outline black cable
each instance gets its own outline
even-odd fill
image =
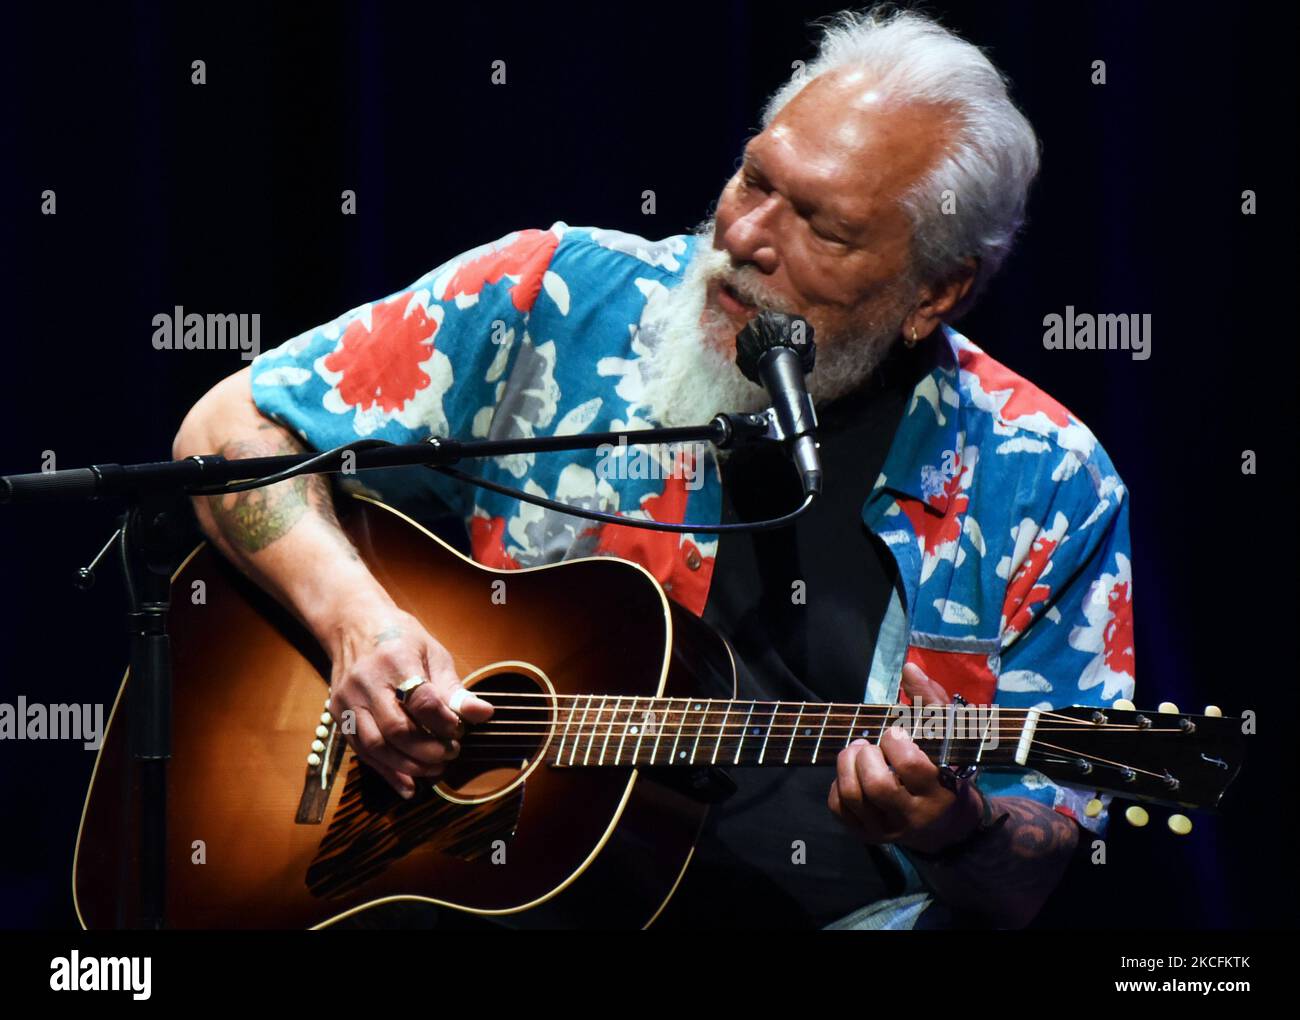
[[[431,469],[458,480],[484,488],[526,502],[565,514],[600,522],[657,531],[694,534],[715,534],[731,532],[770,530],[787,525],[802,515],[815,502],[816,492],[808,493],[798,509],[780,517],[754,522],[739,522],[713,525],[677,524],[634,518],[579,508],[471,476],[452,468],[427,465]]]
[[[422,465],[456,480],[490,490],[499,494],[561,513],[598,522],[648,530],[684,534],[708,534],[768,530],[785,526],[804,514],[816,499],[816,493],[809,493],[798,508],[780,517],[758,521],[711,525],[678,524],[635,518],[580,508],[498,484],[446,466]],[[295,466],[271,475],[223,486],[214,486],[186,490],[191,495],[216,495],[241,492],[281,482],[311,471],[322,462],[341,457],[344,451],[398,445],[381,439],[364,439],[354,441],[321,453]]]
[[[281,482],[305,473],[310,473],[315,466],[335,456],[341,457],[345,451],[397,445],[385,440],[373,439],[361,439],[325,451],[295,466],[274,474],[237,483],[210,487],[186,489],[188,495],[216,495],[241,492]]]

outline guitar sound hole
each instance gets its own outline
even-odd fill
[[[521,671],[515,663],[513,668],[504,668],[497,672],[485,672],[467,679],[466,685],[494,705],[494,715],[488,722],[471,727],[461,742],[461,754],[447,768],[436,788],[451,800],[487,800],[510,789],[537,764],[545,748],[555,720],[554,704],[544,680]]]

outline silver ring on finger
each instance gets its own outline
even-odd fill
[[[428,682],[428,678],[421,675],[413,675],[405,680],[395,688],[395,694],[398,701],[404,707],[408,704],[411,694],[419,687]]]

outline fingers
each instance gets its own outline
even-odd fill
[[[906,663],[902,669],[901,686],[915,704],[919,699],[925,704],[945,705],[950,703],[951,697],[943,687],[929,678],[920,667],[913,663]]]
[[[488,702],[470,692],[462,683],[454,668],[450,657],[442,646],[431,641],[426,645],[424,666],[431,683],[418,687],[407,700],[406,711],[426,730],[445,739],[455,739],[464,735],[465,725],[484,722],[492,716],[493,708]]]
[[[870,842],[891,842],[903,829],[909,795],[885,763],[881,749],[862,740],[853,742],[837,755],[836,776],[828,802],[831,810],[854,827]]]
[[[408,698],[404,710],[425,730],[444,740],[455,739],[464,736],[466,724],[486,721],[492,714],[492,706],[468,691],[458,679],[436,681],[417,687]]]
[[[456,757],[450,750],[457,734],[452,734],[442,737],[431,735],[419,727],[416,722],[394,698],[381,693],[369,707],[381,733],[389,745],[412,760],[425,766],[441,764]]]
[[[938,768],[913,740],[904,728],[896,724],[887,729],[880,744],[884,765],[892,770],[897,780],[908,793],[914,796],[923,796],[933,791],[938,784]]]
[[[415,777],[434,778],[442,774],[445,763],[457,757],[465,728],[436,693],[437,682],[428,682],[413,689],[406,708],[397,700],[396,689],[406,678],[427,676],[425,650],[428,636],[400,634],[379,644],[371,651],[348,664],[339,664],[340,674],[332,684],[331,709],[337,719],[343,711],[352,710],[355,725],[344,730],[345,737],[360,758],[382,775],[403,796],[413,794]],[[460,686],[447,652],[437,645],[442,655],[442,687]],[[411,701],[424,711],[407,711]],[[480,708],[472,714],[484,717]]]
[[[395,750],[384,738],[371,714],[363,709],[355,712],[356,727],[351,743],[360,758],[377,772],[404,798],[410,798],[415,792],[415,776],[434,778],[441,774],[442,766],[426,766]]]

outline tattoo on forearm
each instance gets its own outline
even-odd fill
[[[1009,852],[1015,857],[1032,860],[1055,857],[1064,851],[1072,850],[1077,837],[1076,822],[1038,802],[1025,798],[999,798],[995,806],[1011,814],[1006,825],[1010,838]]]
[[[935,865],[920,864],[919,869],[940,896],[957,906],[1014,923],[1024,923],[1035,914],[1062,877],[1079,836],[1076,822],[1043,804],[1026,798],[1000,797],[992,800],[995,816],[1005,813],[1010,816],[1002,827],[975,848],[950,863]]]
[[[359,560],[357,553],[341,527],[333,508],[329,485],[324,476],[311,475],[295,478],[269,486],[244,492],[208,497],[208,505],[223,536],[237,549],[251,554],[261,551],[289,532],[309,511],[316,513],[336,536],[340,547],[351,560]],[[258,427],[258,433],[269,432],[273,435],[229,441],[219,452],[228,459],[234,460],[301,452],[306,448],[270,423]]]
[[[222,534],[237,548],[252,553],[262,550],[289,531],[308,509],[308,478],[300,477],[274,485],[242,492],[208,497],[208,505]],[[221,455],[231,460],[270,456],[296,452],[301,448],[283,436],[278,439],[234,440],[227,443],[220,450]]]

